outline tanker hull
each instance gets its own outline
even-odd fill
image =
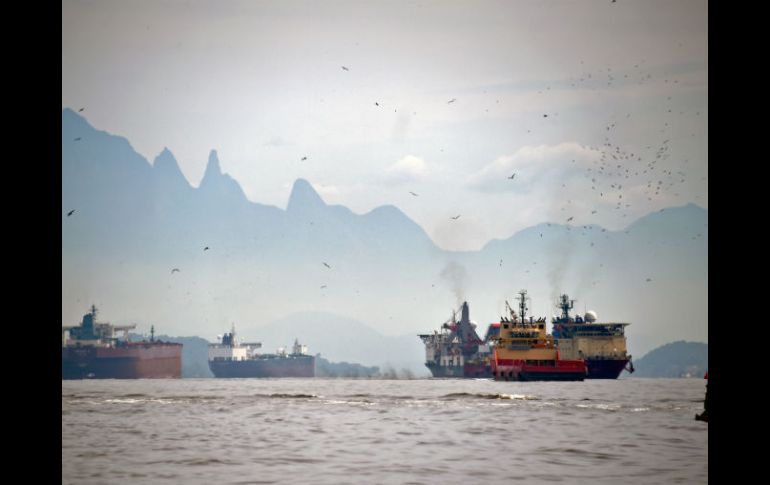
[[[316,372],[315,357],[304,355],[270,358],[259,358],[236,361],[228,360],[209,360],[209,367],[216,378],[280,378],[289,377],[310,378],[315,377]]]
[[[133,343],[118,347],[95,347],[87,346],[62,348],[62,379],[129,379],[152,378],[181,378],[181,362],[182,344],[162,343]]]

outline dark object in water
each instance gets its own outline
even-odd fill
[[[707,380],[705,397],[704,402],[704,411],[700,414],[696,414],[695,419],[701,421],[708,422],[708,373],[707,371],[704,377]]]

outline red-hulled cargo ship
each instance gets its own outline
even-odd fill
[[[503,317],[499,327],[499,334],[493,338],[495,342],[491,364],[494,380],[541,381],[583,381],[588,370],[583,359],[562,359],[552,336],[546,334],[546,321],[544,317],[536,320],[532,317],[526,318],[526,290],[520,290],[519,295],[519,315],[505,302],[511,318]]]
[[[150,341],[131,342],[128,337],[128,330],[134,329],[136,325],[116,326],[106,323],[96,323],[97,308],[93,305],[90,312],[84,315],[81,326],[62,326],[62,379],[127,379],[150,378],[181,378],[181,364],[182,344],[158,341],[154,339],[154,327]],[[124,331],[124,339],[120,339],[115,336],[116,331]]]

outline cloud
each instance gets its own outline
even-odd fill
[[[601,154],[598,150],[581,145],[575,142],[566,142],[556,145],[523,146],[512,155],[502,155],[471,176],[468,183],[469,187],[482,191],[491,191],[502,192],[506,191],[527,192],[531,191],[534,185],[547,178],[552,182],[554,178],[561,180],[576,174],[581,169],[600,158]],[[514,180],[508,178],[515,173]]]
[[[429,173],[426,162],[422,159],[413,155],[407,155],[386,169],[386,179],[393,184],[399,184],[419,179],[425,178]]]
[[[286,140],[279,136],[274,136],[264,143],[264,146],[280,147],[283,146],[293,146],[294,144],[293,142]]]

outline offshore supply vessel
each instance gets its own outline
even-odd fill
[[[131,342],[127,332],[137,325],[114,326],[108,323],[96,323],[97,309],[93,304],[89,312],[83,316],[81,325],[69,326],[62,326],[62,379],[84,379],[88,378],[101,379],[181,378],[181,366],[182,344],[155,340],[153,326],[150,341]],[[123,331],[123,340],[115,336],[116,331]]]
[[[553,336],[546,335],[546,321],[544,317],[536,320],[531,316],[526,319],[526,290],[520,290],[519,295],[519,315],[505,302],[511,318],[501,317],[499,334],[494,339],[493,355],[491,361],[492,372],[495,380],[538,381],[582,381],[586,377],[587,369],[584,359],[562,358]]]
[[[461,318],[458,322],[455,316],[457,312],[453,312],[452,317],[442,325],[440,331],[435,331],[431,334],[424,334],[418,335],[425,345],[426,353],[426,365],[434,377],[472,377],[477,378],[492,377],[491,369],[489,363],[489,347],[478,335],[475,329],[475,324],[469,320],[469,308],[467,302],[463,302],[461,309]]]
[[[316,377],[316,357],[307,353],[307,346],[299,344],[296,338],[291,353],[287,353],[282,347],[274,354],[262,354],[257,351],[262,347],[261,343],[239,343],[236,339],[234,324],[230,333],[225,333],[219,343],[209,344],[208,355],[209,366],[215,377],[222,378],[305,377]]]
[[[630,323],[596,323],[597,317],[595,312],[587,311],[582,319],[579,314],[572,319],[568,311],[573,308],[575,300],[570,300],[566,294],[561,294],[557,305],[562,311],[561,316],[554,316],[552,321],[553,327],[552,334],[556,341],[563,358],[585,360],[588,370],[587,379],[616,379],[625,368],[629,372],[634,372],[631,356],[627,354],[625,328]]]

